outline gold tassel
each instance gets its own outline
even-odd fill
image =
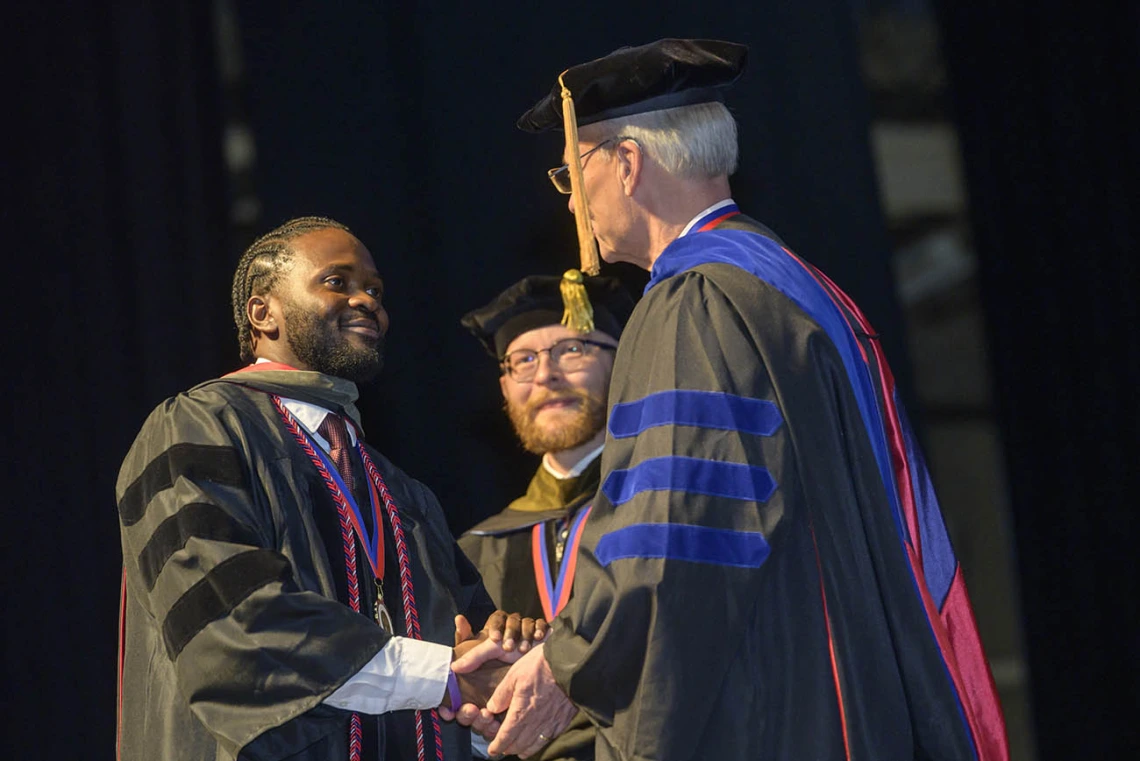
[[[560,289],[564,307],[564,314],[560,324],[580,333],[585,334],[594,331],[593,309],[589,300],[582,272],[575,269],[570,269],[565,272],[560,283]]]
[[[588,275],[597,275],[600,271],[600,258],[590,218],[588,202],[584,189],[583,169],[581,163],[575,106],[570,92],[563,82],[564,71],[559,77],[567,151],[569,155],[568,164],[571,182],[571,195],[574,203],[576,224],[580,251],[581,270]]]

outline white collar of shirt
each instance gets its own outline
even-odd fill
[[[604,447],[604,443],[587,454],[565,475],[560,474],[553,469],[549,463],[546,455],[543,456],[542,463],[543,467],[552,475],[557,479],[564,480],[578,477],[600,454]]]
[[[735,203],[731,197],[718,202],[700,212],[689,221],[678,237],[683,237],[688,234],[699,220],[705,216],[717,210]]]
[[[297,421],[321,447],[327,453],[330,449],[329,442],[317,432],[320,425],[328,414],[333,414],[329,409],[307,402],[290,398],[281,398],[282,405],[290,412]],[[350,421],[346,423],[349,434],[351,446],[356,446],[357,436],[354,424]],[[266,363],[270,361],[260,357],[254,364]]]

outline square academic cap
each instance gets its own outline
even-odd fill
[[[747,61],[747,46],[716,40],[684,39],[663,39],[643,46],[621,48],[606,56],[569,68],[561,74],[551,92],[519,118],[517,126],[527,132],[542,132],[560,126],[564,129],[582,272],[595,276],[600,270],[600,260],[590,218],[588,200],[584,192],[577,127],[640,113],[722,100],[721,90],[739,78]]]
[[[664,39],[641,46],[621,48],[608,55],[567,69],[547,95],[518,119],[517,126],[524,131],[535,133],[563,127],[562,89],[564,84],[572,96],[579,127],[610,119],[693,104],[723,100],[722,89],[739,79],[746,63],[748,48],[743,45],[726,41],[694,39]]]
[[[508,345],[521,334],[545,326],[562,324],[581,333],[598,330],[618,339],[634,307],[633,299],[618,279],[609,277],[584,277],[578,270],[569,270],[562,276],[533,275],[522,279],[503,291],[488,304],[465,315],[461,322],[481,343],[487,351],[498,359],[502,358]]]

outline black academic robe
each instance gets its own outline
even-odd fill
[[[356,388],[352,383],[311,372],[250,371],[207,382],[162,403],[148,418],[122,466],[117,488],[124,566],[124,602],[120,659],[120,758],[140,761],[242,759],[347,759],[349,713],[321,702],[365,665],[391,638],[369,617],[372,585],[366,558],[358,546],[364,615],[346,606],[343,554],[327,534],[337,530],[336,507],[314,465],[286,429],[271,401],[270,392],[355,415]],[[371,448],[367,449],[388,486],[399,511],[408,547],[416,609],[423,639],[451,646],[456,613],[464,613],[478,629],[494,608],[474,569],[454,544],[435,496]],[[414,711],[362,717],[371,758],[415,758]],[[470,733],[445,722],[441,733],[446,759],[470,758]],[[386,602],[404,633],[399,584],[389,569]],[[429,760],[435,757],[430,713],[423,714]],[[389,526],[387,567],[396,568]]]
[[[539,524],[546,537],[547,561],[552,581],[556,581],[566,556],[558,557],[555,548],[576,515],[590,503],[599,487],[600,460],[600,456],[588,464],[579,477],[557,479],[541,465],[528,486],[526,494],[513,501],[506,509],[474,526],[459,539],[459,545],[478,569],[493,600],[502,609],[533,617],[546,617],[538,588],[546,571],[536,569],[533,542],[534,527]],[[587,716],[579,711],[568,729],[532,757],[538,761],[588,761],[594,758],[594,730]]]
[[[656,261],[646,290],[623,333],[615,360],[600,488],[582,541],[574,593],[543,650],[561,687],[597,724],[600,759],[868,759],[1005,759],[1004,726],[955,560],[922,461],[891,387],[889,370],[862,315],[829,281],[770,237],[738,219],[728,226],[679,238]]]

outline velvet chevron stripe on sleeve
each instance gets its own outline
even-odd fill
[[[821,272],[769,238],[742,230],[714,230],[701,234],[701,245],[679,241],[668,259],[656,264],[647,291],[660,281],[704,264],[727,264],[751,273],[788,297],[826,332],[843,362],[872,449],[904,552],[909,561],[917,594],[926,610],[931,632],[936,641],[979,761],[1005,761],[1008,757],[1003,717],[961,574],[926,468],[897,397],[892,375],[874,330],[853,301]]]
[[[721,565],[756,568],[762,565],[770,553],[769,544],[761,533],[719,529],[693,525],[651,523],[628,526],[603,535],[599,540],[595,552],[596,559],[605,567],[616,560],[630,558],[658,558]]]
[[[722,392],[674,389],[655,393],[635,401],[615,404],[610,412],[609,429],[615,439],[633,437],[653,427],[674,425],[733,431],[763,436],[772,436],[783,422],[778,408],[772,401],[742,397]]]

